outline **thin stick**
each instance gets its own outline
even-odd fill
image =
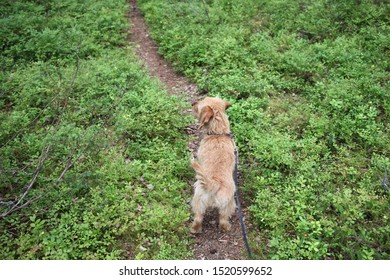
[[[49,153],[50,147],[50,143],[47,147],[43,147],[42,150],[41,154],[39,158],[37,167],[34,172],[33,176],[29,184],[25,187],[25,191],[24,192],[18,200],[11,208],[0,215],[0,219],[19,209],[24,207],[34,201],[38,199],[39,198],[35,198],[27,202],[20,206],[19,206],[23,200],[30,191],[32,187],[35,183],[41,171],[43,165]]]

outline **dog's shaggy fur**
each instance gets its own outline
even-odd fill
[[[200,127],[206,132],[200,144],[197,154],[197,161],[192,158],[191,163],[196,173],[195,189],[191,204],[195,215],[191,230],[194,234],[202,231],[202,223],[205,211],[209,207],[216,207],[219,211],[219,225],[222,230],[228,231],[231,227],[229,219],[236,207],[234,199],[235,185],[233,175],[235,160],[234,152],[235,146],[233,139],[230,136],[230,125],[225,110],[231,105],[227,101],[217,98],[206,97],[205,99],[193,105],[193,114],[199,119]]]

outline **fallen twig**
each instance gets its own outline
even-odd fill
[[[38,197],[37,197],[28,201],[21,205],[20,205],[31,189],[35,183],[41,171],[43,165],[49,153],[49,151],[51,146],[50,144],[48,145],[43,147],[38,162],[38,164],[34,172],[30,182],[29,184],[25,186],[25,190],[23,194],[17,199],[16,203],[12,204],[12,207],[4,212],[0,215],[0,218],[3,218],[13,212],[24,207],[40,198]]]

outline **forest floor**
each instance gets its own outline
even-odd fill
[[[182,75],[174,70],[170,65],[158,52],[158,47],[151,37],[147,26],[135,0],[130,0],[130,7],[129,18],[131,30],[129,36],[129,40],[141,62],[148,71],[152,77],[158,78],[169,94],[175,94],[181,96],[191,104],[202,98],[198,91],[197,86],[193,84]],[[197,260],[238,259],[245,259],[247,258],[237,211],[231,218],[232,228],[229,232],[220,232],[218,228],[218,213],[216,209],[207,211],[203,224],[203,232],[199,234],[194,235],[193,258]],[[200,136],[197,128],[197,124],[192,124],[186,129],[190,139],[188,149],[195,154],[198,145]],[[244,204],[242,209],[247,231],[249,226],[247,217],[248,212]],[[190,109],[184,113],[191,113]]]

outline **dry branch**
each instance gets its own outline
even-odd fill
[[[21,204],[34,185],[42,169],[43,165],[46,160],[50,150],[51,145],[50,144],[48,145],[43,147],[41,153],[40,157],[39,157],[37,166],[29,183],[29,184],[24,187],[25,190],[23,194],[17,199],[16,203],[13,204],[11,208],[7,210],[0,215],[0,218],[4,218],[6,216],[19,209],[20,209],[37,200],[39,197],[34,198],[22,204]]]

